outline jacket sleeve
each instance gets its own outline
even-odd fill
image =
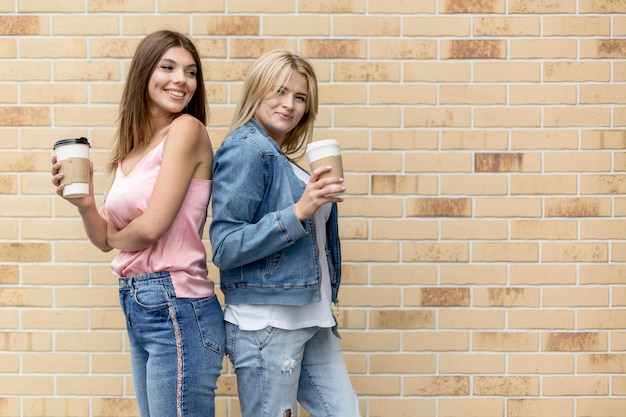
[[[213,263],[221,269],[231,269],[254,262],[281,250],[307,234],[306,230],[295,215],[295,203],[277,211],[265,213],[257,213],[263,202],[268,184],[268,168],[264,163],[260,150],[251,143],[244,140],[231,139],[225,141],[216,153],[213,169],[212,219],[209,232],[212,249]]]

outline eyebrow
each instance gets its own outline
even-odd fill
[[[283,85],[284,86],[281,86],[277,87],[277,90],[281,90],[280,89],[291,92],[293,90],[291,90],[287,87]],[[307,96],[307,93],[305,92],[300,92],[294,91],[294,94],[303,95],[303,96]]]
[[[169,63],[178,64],[177,61],[167,58],[163,58],[159,61],[161,62],[165,62],[164,61]],[[198,67],[198,66],[195,62],[186,66],[187,68],[192,67]]]

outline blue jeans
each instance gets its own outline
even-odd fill
[[[230,323],[226,323],[226,352],[233,364],[236,374],[242,417],[281,417],[287,415],[295,416],[295,405],[297,400],[313,417],[360,417],[357,397],[352,387],[339,345],[339,340],[330,329],[314,327],[296,330],[283,330],[271,327],[256,331],[245,331]],[[285,412],[291,409],[291,414]]]
[[[176,298],[169,273],[159,272],[119,280],[119,294],[121,306],[125,315],[130,345],[131,361],[135,391],[141,417],[215,417],[214,399],[217,380],[221,370],[225,340],[222,308],[215,296],[207,298]]]

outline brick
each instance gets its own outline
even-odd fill
[[[393,1],[383,0],[369,0],[367,4],[369,13],[404,13],[410,15],[413,13],[434,13],[435,11],[434,5],[429,2],[416,2],[409,0],[397,0]],[[360,2],[356,1],[355,4],[361,4]]]
[[[575,358],[569,354],[539,354],[534,352],[526,354],[508,354],[508,372],[514,374],[570,374],[574,373],[575,365]]]
[[[224,12],[224,3],[218,0],[189,0],[182,2],[175,0],[159,0],[158,5],[159,12],[199,12],[204,13],[213,12],[217,13],[220,12]]]
[[[519,417],[532,416],[549,415],[553,417],[570,417],[574,416],[574,405],[572,399],[508,399],[508,417]]]
[[[292,36],[321,36],[328,37],[332,30],[338,30],[340,26],[336,26],[333,19],[331,27],[331,20],[325,16],[312,16],[308,15],[300,17],[298,16],[288,15],[286,16],[265,16],[263,19],[263,34],[267,36],[283,36],[287,35]],[[346,24],[349,22],[343,22]]]
[[[476,82],[539,82],[541,79],[541,67],[538,63],[530,62],[491,62],[487,63],[477,62],[474,66],[474,76],[473,80]]]
[[[522,396],[537,396],[539,393],[539,378],[533,377],[514,376],[510,377],[478,376],[473,379],[473,391],[474,395],[483,396],[513,396],[517,397]]]
[[[610,79],[610,65],[602,62],[547,62],[543,64],[543,68],[544,82],[581,82],[588,81],[605,82]]]
[[[459,0],[446,0],[439,2],[439,13],[462,13],[481,14],[500,13],[504,13],[505,9],[505,2],[502,0],[481,0],[470,2]]]
[[[352,40],[345,40],[337,39],[335,40],[303,40],[301,46],[301,52],[303,55],[312,59],[321,58],[328,59],[332,58],[351,59],[360,59],[365,58],[366,48],[365,41],[356,39]]]
[[[401,417],[410,415],[416,411],[414,410],[420,410],[420,416],[425,417],[435,417],[436,404],[434,400],[412,399],[414,398],[410,397],[408,399],[396,400],[381,398],[380,399],[376,398],[369,400],[369,410],[371,416]]]
[[[353,62],[339,62],[334,65],[333,72],[334,76],[337,81],[348,82],[362,81],[375,82],[373,81],[381,82],[400,81],[400,66],[395,64],[382,61],[378,62],[363,62],[355,61]],[[331,57],[334,58],[341,58],[339,57]],[[397,126],[398,124],[393,125]]]
[[[580,265],[580,280],[581,284],[602,284],[607,285],[624,283],[626,280],[626,267],[619,265],[614,265],[611,264],[607,265]]]
[[[478,307],[539,307],[539,290],[531,288],[476,288],[473,293],[473,298],[472,305]]]
[[[548,39],[544,40],[512,40],[510,47],[510,55],[512,59],[576,59],[577,55],[577,45],[575,40],[563,40]]]
[[[339,15],[334,17],[332,21],[332,32],[334,36],[343,37],[371,36],[375,37],[377,36],[392,37],[400,35],[400,19],[392,16],[362,16],[357,17],[349,16],[343,16]],[[298,32],[289,32],[291,34]]]
[[[53,15],[52,20],[51,33],[56,36],[63,35],[61,36],[84,35],[91,36],[95,35],[110,36],[118,35],[118,30],[119,18],[115,16],[83,15],[77,16],[57,15]]]
[[[540,329],[561,329],[570,330],[574,328],[575,316],[573,311],[561,310],[550,310],[546,311],[535,309],[533,310],[519,310],[511,311],[509,315],[508,328],[521,330]]]
[[[508,148],[508,135],[503,131],[483,130],[473,129],[471,130],[448,130],[441,132],[441,147],[446,150],[457,149],[466,149],[471,150],[476,149],[480,150],[489,149],[493,149],[504,150]]]
[[[405,302],[406,305],[411,305],[425,307],[466,307],[470,305],[470,294],[469,289],[463,288],[416,288],[414,289],[406,289],[404,293],[410,301]]]
[[[472,165],[471,155],[464,153],[407,153],[405,156],[405,170],[408,172],[470,172]]]
[[[540,33],[540,19],[533,17],[526,17],[522,18],[516,17],[505,18],[499,17],[478,17],[473,20],[473,34],[477,37],[486,36],[490,37],[495,36],[505,36],[509,37],[526,36],[538,36]]]
[[[416,374],[433,372],[434,368],[434,363],[432,355],[398,354],[373,354],[370,358],[370,365],[372,373],[378,374],[376,373]]]
[[[464,262],[468,261],[469,249],[467,244],[459,243],[408,243],[404,245],[402,260],[405,262]]]
[[[471,123],[469,110],[464,108],[455,108],[450,107],[446,108],[435,108],[431,109],[411,108],[404,109],[404,119],[407,126],[414,127],[424,126],[429,127],[469,127]]]
[[[539,171],[540,167],[540,161],[533,154],[513,153],[477,153],[475,156],[474,166],[476,172],[520,172]]]
[[[606,243],[545,243],[543,246],[542,260],[545,262],[606,262],[608,258],[608,249]]]
[[[516,198],[483,198],[477,199],[474,203],[474,216],[479,217],[539,217],[541,210],[541,201],[538,199],[518,197]]]
[[[376,310],[370,311],[369,318],[369,327],[372,329],[419,329],[426,328],[431,329],[435,327],[435,318],[432,311],[408,310]]]
[[[438,15],[425,17],[418,16],[414,17],[409,16],[403,18],[403,35],[417,37],[442,37],[447,36],[464,37],[470,34],[471,19],[464,17],[450,17]],[[416,4],[426,4],[428,3],[414,2]]]
[[[42,35],[46,35],[49,33],[48,20],[41,16],[0,16],[0,34],[4,36],[19,36]]]
[[[52,12],[61,13],[63,12],[68,13],[77,12],[81,13],[85,12],[84,2],[80,0],[51,0],[47,1],[35,0],[24,0],[19,3],[17,11],[21,13],[31,13]]]
[[[111,398],[96,398],[92,399],[92,417],[107,417],[113,415],[123,417],[130,417],[139,415],[137,404],[135,398],[124,398],[115,397]]]
[[[426,331],[414,332],[410,332],[403,335],[403,342],[402,351],[425,351],[448,352],[455,351],[464,352],[469,349],[469,338],[467,332],[460,332],[456,331],[452,332],[440,331],[439,330],[432,332]],[[434,360],[433,362],[433,370],[434,368]]]
[[[608,345],[608,339],[607,334],[603,333],[581,332],[573,333],[544,333],[542,336],[542,351],[551,352],[573,352],[596,351],[606,350]]]
[[[437,55],[437,45],[435,41],[425,40],[379,40],[373,39],[370,46],[371,52],[371,58],[376,59],[436,59]]]
[[[511,220],[511,230],[510,239],[531,240],[537,239],[546,240],[572,240],[576,238],[576,232],[575,221],[561,220],[557,221],[549,220]]]
[[[565,194],[574,195],[577,191],[577,178],[572,175],[552,175],[543,174],[539,175],[510,176],[510,191],[511,195],[544,195]],[[566,200],[562,198],[560,201]]]
[[[360,393],[362,395],[371,395],[372,393],[380,391],[379,386],[383,384],[385,388],[382,391],[383,395],[390,396],[396,396],[400,394],[400,379],[396,376],[377,376],[359,377],[357,376],[352,379],[355,391]]]
[[[507,178],[488,175],[475,174],[471,176],[461,175],[449,175],[441,178],[441,192],[445,195],[506,195],[508,192],[508,185]]]
[[[571,85],[551,85],[542,84],[540,85],[510,85],[510,104],[530,105],[535,104],[570,104],[572,105],[577,103],[577,90],[575,86]]]
[[[412,201],[412,207],[406,211],[408,211],[407,215],[413,217],[467,217],[471,216],[471,200],[466,198],[419,198]]]
[[[401,217],[402,215],[403,203],[401,199],[392,199],[384,197],[367,199],[367,203],[365,206],[363,202],[365,200],[357,197],[346,199],[341,204],[341,213],[345,216],[368,217],[378,217],[382,216],[387,218],[392,217]]]
[[[442,85],[440,88],[440,103],[445,105],[448,104],[506,104],[506,88],[503,86],[491,86],[469,85],[464,86],[454,85]]]
[[[623,373],[626,365],[626,357],[622,354],[582,354],[578,356],[578,368],[580,373]]]
[[[611,202],[607,199],[575,198],[550,198],[545,200],[546,217],[605,217],[610,215],[611,207]]]
[[[544,265],[539,266],[531,265],[512,265],[510,275],[511,284],[516,285],[539,285],[572,284],[576,282],[576,268],[564,265],[562,266]]]
[[[437,226],[436,222],[427,222],[417,221],[409,223],[407,221],[385,220],[372,221],[371,237],[374,239],[389,239],[410,240],[437,239]]]
[[[543,129],[539,130],[530,130],[524,131],[520,130],[511,132],[511,148],[515,150],[524,149],[532,149],[536,150],[551,149],[578,149],[578,143],[577,132],[572,130],[566,130]]]
[[[577,412],[581,415],[590,415],[607,416],[618,415],[626,406],[626,400],[619,398],[581,398],[577,400]]]
[[[58,352],[115,352],[120,350],[122,341],[122,336],[123,332],[119,331],[113,332],[106,332],[102,331],[96,332],[83,332],[56,332],[55,349]]]
[[[340,306],[361,307],[372,307],[376,306],[385,307],[399,305],[401,293],[400,289],[392,287],[352,287],[348,293],[348,291],[342,292]]]
[[[507,236],[507,226],[505,221],[482,221],[478,222],[473,220],[441,220],[441,240],[465,240],[474,239],[505,240]]]
[[[509,352],[524,352],[537,351],[539,344],[537,335],[533,334],[506,332],[477,332],[473,334],[472,343],[474,351]]]
[[[398,351],[400,344],[399,334],[397,331],[389,332],[352,333],[347,331],[343,331],[341,345],[343,350],[350,351],[363,352],[376,351],[389,352]]]
[[[23,411],[25,416],[37,416],[62,415],[66,414],[78,417],[89,417],[89,398],[69,398],[47,397],[27,397],[23,399]]]
[[[370,266],[370,283],[374,285],[395,284],[435,284],[437,275],[436,267],[429,265],[399,265],[395,264],[389,265],[377,265],[375,264]]]
[[[381,131],[376,130],[372,131],[372,149],[408,149],[412,150],[421,149],[437,149],[437,135],[432,132],[418,132],[417,129],[411,129],[393,130],[385,129]]]
[[[85,354],[49,354],[39,353],[39,354],[24,355],[23,366],[24,372],[32,374],[41,373],[45,373],[66,374],[70,373],[77,374],[85,374],[89,372],[89,356]]]
[[[437,184],[436,178],[428,177],[412,175],[379,175],[375,174],[371,176],[371,191],[373,195],[382,194],[407,195],[436,194]]]
[[[84,330],[88,328],[87,311],[63,310],[29,310],[23,309],[22,314],[22,329],[80,329]],[[50,302],[47,307],[51,307]]]
[[[608,36],[610,29],[610,18],[599,16],[568,16],[543,16],[543,32],[544,36]]]
[[[626,12],[626,5],[618,1],[604,0],[599,1],[587,0],[580,0],[580,13],[622,13]]]
[[[438,328],[447,330],[450,329],[500,329],[504,328],[504,313],[500,311],[468,310],[449,309],[449,310],[439,310],[439,317]],[[472,341],[473,350],[476,350],[476,347]]]
[[[441,40],[441,59],[504,59],[507,53],[505,41],[497,40]]]
[[[174,30],[184,33],[188,33],[189,29],[188,24],[189,20],[187,16],[165,15],[161,16],[149,15],[128,15],[121,18],[121,30],[124,35],[129,36],[144,36],[154,31],[163,29]]]
[[[376,128],[393,126],[398,124],[401,119],[401,113],[399,108],[389,107],[367,107],[346,109],[346,108],[336,109],[335,116],[338,120],[335,125],[339,127],[358,126]],[[401,155],[396,156],[401,158]]]
[[[443,64],[439,62],[406,62],[403,67],[404,81],[409,82],[466,82],[470,80],[470,64],[461,62]]]
[[[313,0],[303,0],[298,3],[299,12],[318,13],[361,13],[365,12],[364,3],[358,0],[340,0],[332,2],[320,2]]]
[[[439,358],[440,365],[439,370],[440,374],[484,374],[503,373],[505,368],[505,354],[484,354],[442,353]],[[443,415],[450,415],[449,412]],[[468,414],[460,414],[460,416]]]
[[[521,108],[502,107],[500,108],[476,108],[474,112],[473,124],[479,128],[508,127],[510,128],[515,127],[538,127],[541,123],[541,110],[532,108]]]
[[[52,348],[52,344],[51,333],[45,332],[30,332],[14,331],[12,332],[4,332],[3,338],[0,342],[0,347],[2,351],[12,352],[13,351],[17,352],[24,351],[33,352],[50,351]]]
[[[0,261],[19,262],[47,262],[51,260],[50,245],[42,243],[25,243],[15,242],[13,243],[0,243]]]
[[[469,382],[469,377],[465,376],[442,376],[440,377],[418,377],[408,378],[404,380],[405,392],[406,395],[433,396],[464,396],[468,395],[470,391]]]
[[[453,285],[453,284],[460,285],[474,284],[479,285],[492,285],[503,284],[506,279],[506,270],[504,266],[492,264],[486,265],[447,265],[445,264],[440,266],[440,280],[442,284]]]
[[[618,220],[606,220],[604,221],[582,221],[580,229],[581,234],[580,239],[588,240],[589,239],[624,239],[624,234],[620,227],[622,223]]]
[[[509,12],[515,14],[532,14],[536,13],[544,14],[567,13],[576,13],[576,0],[565,0],[549,3],[543,2],[539,0],[511,0],[509,7]]]
[[[23,103],[34,104],[74,103],[87,103],[87,91],[84,85],[57,85],[41,84],[37,85],[31,84],[23,86],[20,92],[20,98]]]

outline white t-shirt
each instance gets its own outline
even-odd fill
[[[287,330],[292,330],[313,327],[320,327],[329,328],[335,326],[332,310],[330,275],[325,249],[326,239],[325,225],[331,213],[331,204],[325,204],[318,209],[313,217],[314,222],[321,274],[321,301],[303,306],[241,304],[227,305],[224,312],[225,320],[238,326],[243,330],[250,331],[263,329],[269,326]],[[292,164],[295,175],[306,184],[309,179],[309,174]]]

